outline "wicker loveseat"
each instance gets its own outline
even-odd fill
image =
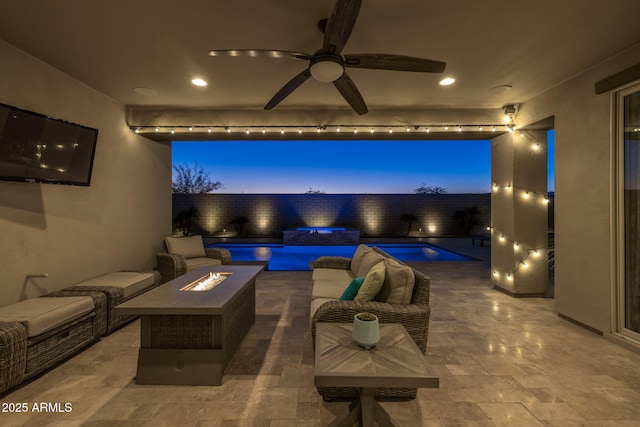
[[[161,252],[157,254],[157,268],[161,275],[163,284],[164,283],[198,268],[213,265],[226,265],[231,264],[231,256],[229,251],[223,248],[205,248],[203,241],[202,236],[198,235],[193,236],[177,237],[167,237],[164,241],[166,252]]]
[[[349,284],[344,282],[347,276],[357,276],[358,267],[364,267],[366,261],[355,259],[362,256],[359,251],[371,251],[388,265],[400,265],[411,270],[413,285],[406,304],[400,304],[385,302],[389,295],[388,291],[381,290],[373,301],[345,300],[321,297],[315,288],[311,306],[311,325],[313,341],[315,344],[316,326],[318,322],[352,323],[355,314],[365,311],[375,314],[381,323],[399,323],[403,325],[421,351],[426,355],[426,350],[430,311],[429,303],[430,285],[430,278],[424,274],[399,261],[376,246],[365,250],[361,244],[353,258],[337,257],[322,257],[311,264],[314,274],[314,288],[319,286],[340,288],[344,289]],[[358,396],[358,391],[354,388],[317,387],[319,392],[325,400]],[[376,397],[415,398],[417,390],[413,388],[388,388],[378,390]],[[336,278],[336,284],[326,284],[326,278]],[[389,280],[389,273],[392,269],[388,267],[385,280]],[[354,265],[360,261],[360,266]],[[372,254],[367,257],[373,258]]]

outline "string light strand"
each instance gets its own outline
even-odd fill
[[[164,134],[184,134],[213,133],[222,132],[235,135],[259,133],[264,134],[284,134],[288,133],[311,134],[339,132],[343,129],[350,129],[355,134],[361,133],[376,134],[392,133],[404,130],[403,134],[411,134],[414,138],[418,134],[443,133],[459,134],[465,132],[474,132],[491,133],[497,130],[505,132],[510,130],[508,125],[486,124],[462,124],[440,125],[429,124],[413,125],[375,125],[371,124],[357,125],[352,124],[300,125],[255,125],[250,126],[234,125],[162,125],[136,126],[130,125],[130,129],[139,134],[149,133]]]

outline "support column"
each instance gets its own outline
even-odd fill
[[[547,176],[547,153],[546,132],[542,131],[524,132],[516,131],[491,139],[492,186],[491,209],[492,214],[491,265],[491,282],[496,288],[514,296],[542,296],[548,290],[548,209]]]

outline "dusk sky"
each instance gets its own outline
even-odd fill
[[[304,193],[311,188],[328,194],[347,193],[411,193],[422,184],[443,187],[450,193],[489,193],[491,186],[490,141],[411,141],[395,140],[319,141],[315,140],[281,141],[237,141],[173,142],[172,147],[173,164],[192,164],[197,163],[203,167],[213,181],[222,181],[224,187],[215,193]],[[553,162],[550,162],[549,190],[553,192]],[[553,132],[549,138],[549,152],[553,152]]]

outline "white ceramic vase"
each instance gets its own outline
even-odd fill
[[[366,314],[372,316],[374,320],[362,320],[361,318],[365,313],[359,313],[354,316],[353,331],[353,339],[357,344],[366,349],[370,349],[376,345],[380,341],[379,328],[379,322],[377,316],[367,313]]]

